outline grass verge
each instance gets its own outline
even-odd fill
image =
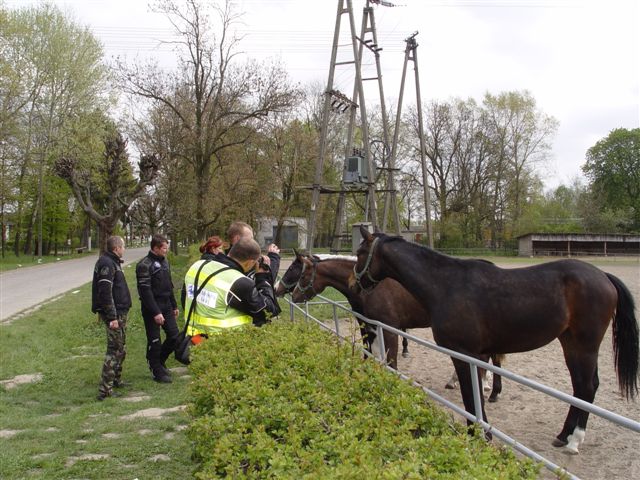
[[[61,261],[85,257],[89,255],[95,256],[96,251],[86,253],[72,253],[56,255],[44,255],[40,257],[28,255],[23,255],[18,257],[12,252],[5,252],[4,257],[0,257],[0,272],[6,271],[48,263],[55,263]]]
[[[194,467],[191,457],[191,447],[184,433],[189,418],[184,411],[176,408],[186,404],[189,379],[184,368],[175,370],[173,384],[158,384],[152,381],[145,361],[146,339],[136,291],[134,265],[124,268],[134,301],[129,317],[127,337],[127,354],[122,377],[133,385],[122,390],[123,397],[96,402],[97,387],[106,345],[104,328],[90,311],[91,285],[85,285],[75,294],[69,293],[33,313],[0,328],[0,381],[23,375],[41,374],[41,380],[12,387],[0,386],[0,465],[3,479],[45,478],[50,479],[87,478],[95,479],[138,478],[171,479],[184,478]],[[172,259],[173,274],[177,280],[183,275],[187,260],[185,256]],[[169,409],[157,417],[141,416],[146,409],[148,414],[164,411],[147,409]],[[169,368],[179,367],[172,358],[168,363]]]

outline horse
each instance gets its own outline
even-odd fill
[[[369,318],[378,320],[397,329],[418,328],[430,327],[431,323],[427,312],[406,289],[393,279],[386,279],[373,289],[357,293],[349,288],[349,279],[356,262],[343,256],[323,259],[301,255],[296,252],[296,258],[281,279],[276,290],[276,295],[281,296],[290,292],[295,303],[308,301],[328,287],[333,287],[346,297],[353,310]],[[387,351],[387,364],[397,370],[398,335],[383,329],[384,344]],[[494,375],[492,389],[488,400],[494,403],[503,389],[500,375]],[[494,365],[501,366],[502,356],[491,356]],[[367,337],[371,342],[375,334],[367,331]]]
[[[599,384],[597,363],[599,348],[608,326],[612,322],[613,351],[619,388],[629,401],[638,395],[639,332],[633,296],[621,280],[585,262],[573,259],[565,259],[523,268],[503,269],[489,263],[454,258],[405,240],[361,228],[362,241],[357,252],[357,261],[351,280],[352,289],[365,291],[388,277],[397,280],[419,300],[429,316],[435,341],[439,345],[485,361],[490,353],[508,353],[531,351],[559,338],[573,387],[573,396],[592,404]],[[565,447],[569,453],[577,454],[579,446],[584,440],[589,413],[571,405],[561,431],[551,443],[556,447]],[[459,380],[465,410],[473,415],[474,407],[470,368],[462,361],[452,358]],[[484,400],[481,395],[482,418],[486,422]]]
[[[329,284],[322,279],[323,287],[315,285],[316,272],[315,263],[323,260],[317,256],[306,256],[294,251],[296,257],[290,266],[279,281],[275,292],[276,296],[282,296],[287,293],[291,293],[293,303],[299,303],[310,300],[323,291],[326,286],[332,286],[346,297],[352,309],[357,313],[366,316],[362,303],[361,296],[353,292],[348,288],[347,279],[343,277],[343,281],[334,284],[330,281],[334,278],[328,275]],[[397,335],[384,330],[383,335],[385,345],[387,349],[387,364],[393,368],[397,368],[397,354],[398,350]],[[358,319],[363,343],[366,350],[371,353],[376,334],[375,329]],[[340,265],[347,261],[354,265],[356,260],[351,260],[345,257],[332,257],[330,261],[336,261],[336,265]],[[404,338],[402,356],[408,356],[408,341]],[[311,277],[304,280],[300,277],[306,272],[311,273]],[[347,278],[352,268],[350,266]]]

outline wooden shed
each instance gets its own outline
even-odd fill
[[[640,256],[640,235],[632,234],[589,234],[535,233],[530,233],[518,237],[518,248],[519,256],[587,256],[591,255],[604,256],[616,256],[621,255]]]

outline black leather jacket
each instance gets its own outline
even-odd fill
[[[132,305],[130,293],[126,281],[121,265],[122,261],[117,255],[112,252],[106,252],[97,261],[94,269],[92,287],[92,312],[96,313],[100,312],[105,316],[107,320],[114,320],[120,315],[126,314]]]
[[[168,310],[172,310],[177,308],[177,303],[174,295],[169,262],[165,257],[159,257],[150,251],[136,266],[137,287],[141,304],[143,315],[155,316]]]

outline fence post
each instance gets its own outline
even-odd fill
[[[481,390],[482,387],[478,379],[478,367],[474,364],[469,364],[470,368],[472,387],[473,392],[474,406],[476,418],[476,423],[484,420],[482,415]]]
[[[384,364],[386,361],[386,353],[383,333],[384,335],[384,330],[381,326],[377,325],[376,328],[377,341],[379,350],[379,358],[380,362]]]

